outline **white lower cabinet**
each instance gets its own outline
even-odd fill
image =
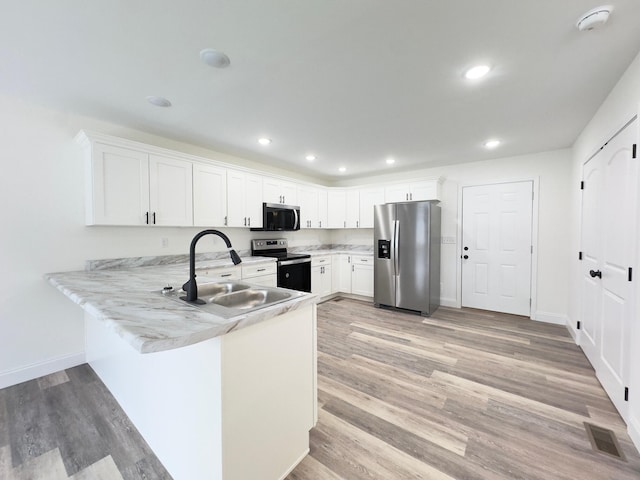
[[[332,255],[325,255],[327,256],[312,257],[311,280],[311,285],[312,293],[320,295],[322,297],[333,293],[332,286]]]
[[[373,257],[355,256],[351,258],[353,259],[352,268],[351,283],[352,289],[351,293],[364,296],[373,297]]]
[[[236,280],[240,280],[242,277],[241,267],[237,266],[231,267],[225,267],[196,269],[196,278],[206,278],[208,282],[213,279]]]
[[[347,293],[370,297],[373,297],[373,257],[365,255],[355,255],[339,254],[337,257],[337,263],[336,268],[338,272],[336,276],[337,285],[336,289],[338,292]]]
[[[277,265],[275,261],[270,263],[262,263],[255,265],[241,265],[242,273],[242,279],[247,281],[248,283],[272,287],[277,287]]]

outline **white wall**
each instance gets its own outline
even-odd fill
[[[0,96],[0,126],[3,134],[0,150],[2,173],[0,177],[0,222],[2,229],[0,239],[0,388],[82,362],[83,356],[83,319],[81,310],[42,279],[44,273],[59,271],[82,270],[87,259],[176,254],[187,253],[190,240],[200,228],[139,227],[84,227],[84,164],[72,137],[83,128],[154,144],[231,163],[253,166],[246,161],[170,141],[95,120],[26,104],[15,99]],[[291,237],[292,246],[331,242],[328,231],[301,231]],[[245,229],[224,229],[237,249],[250,249],[249,240],[266,234]],[[224,251],[222,240],[204,239],[198,246],[198,251]],[[162,248],[161,241],[163,237],[169,240],[169,248]],[[264,166],[265,171],[283,173]]]
[[[570,193],[568,187],[571,181],[571,150],[559,150],[549,152],[448,166],[367,178],[366,183],[402,180],[407,181],[421,177],[444,177],[442,200],[442,236],[457,237],[460,218],[459,193],[461,186],[532,179],[539,181],[539,223],[537,247],[537,304],[533,305],[532,318],[547,321],[566,323],[568,311],[569,255],[570,219]],[[442,286],[441,293],[443,305],[455,306],[461,302],[459,268],[460,245],[456,244],[442,244],[441,278]],[[334,231],[333,240],[357,238],[352,231]],[[353,180],[341,182],[342,187],[359,183]]]
[[[640,53],[632,63],[576,141],[572,151],[572,193],[571,266],[570,316],[571,320],[570,324],[574,337],[579,338],[578,333],[575,329],[576,321],[580,320],[580,289],[580,263],[577,259],[577,253],[580,249],[581,194],[577,187],[582,177],[582,165],[591,156],[616,132],[640,110]],[[629,432],[637,448],[640,450],[640,316],[638,314],[632,327],[631,350],[631,367],[629,413]],[[640,258],[640,244],[637,254],[636,267]],[[638,284],[636,298],[640,298],[640,286]]]

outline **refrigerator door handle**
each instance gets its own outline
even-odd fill
[[[394,275],[399,275],[399,252],[398,248],[399,238],[399,231],[400,225],[398,220],[394,220],[394,232],[392,249],[394,262]]]

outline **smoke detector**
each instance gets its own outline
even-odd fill
[[[576,24],[577,28],[581,31],[589,31],[604,25],[607,21],[611,12],[613,11],[613,6],[609,5],[598,7],[589,11],[580,17]]]

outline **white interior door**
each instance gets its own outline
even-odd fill
[[[637,236],[637,196],[638,174],[637,159],[633,159],[632,148],[637,138],[635,121],[609,142],[599,154],[584,165],[583,220],[582,244],[583,248],[582,283],[582,309],[583,335],[581,345],[596,371],[598,377],[614,404],[625,419],[627,411],[625,392],[629,376],[631,326],[634,318],[635,306],[632,289],[633,273],[632,269],[635,264],[635,244]]]
[[[467,187],[463,187],[462,306],[528,316],[530,315],[532,236],[533,187],[532,181],[525,181]]]

